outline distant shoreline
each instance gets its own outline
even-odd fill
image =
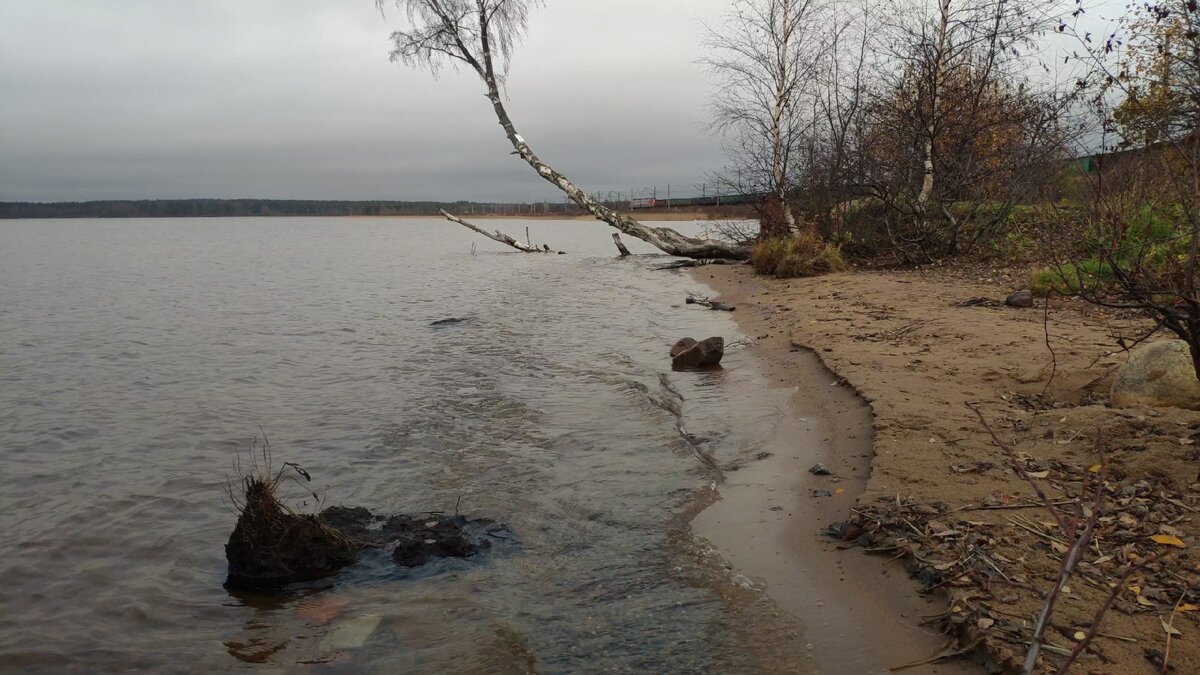
[[[545,219],[593,219],[573,204],[542,202],[528,203],[434,202],[237,199],[185,199],[181,200],[118,200],[40,203],[34,202],[0,202],[0,219],[133,218],[288,217],[439,218],[442,209],[466,218]],[[753,218],[750,206],[745,204],[695,204],[685,202],[681,204],[643,209],[628,209],[625,201],[608,205],[639,219],[667,221]]]

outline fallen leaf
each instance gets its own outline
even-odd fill
[[[1136,584],[1134,585],[1129,586],[1129,590],[1135,594],[1141,594],[1141,586]]]
[[[980,618],[977,623],[978,627],[982,630],[986,630],[992,627],[995,623],[994,619],[988,618]]]
[[[1048,478],[1049,474],[1048,470],[1043,471],[1033,472],[1028,472],[1028,475],[1032,478],[1039,479],[1043,479]]]
[[[1160,617],[1160,621],[1164,629],[1169,635],[1176,636],[1182,636],[1182,633],[1176,629],[1173,628],[1171,624],[1168,624],[1165,620]]]
[[[1103,465],[1097,464],[1094,465],[1090,467],[1089,467],[1088,471],[1091,473],[1097,473],[1101,470],[1102,466]]]
[[[1143,606],[1152,607],[1156,607],[1155,603],[1152,602],[1143,596],[1139,594],[1136,598],[1137,603]]]
[[[835,490],[835,494],[838,495],[842,494],[846,492],[846,488],[836,488]]]
[[[1190,604],[1181,604],[1175,611],[1182,612],[1192,612],[1200,610],[1200,605]]]
[[[1087,634],[1083,631],[1076,631],[1073,636],[1076,641],[1081,641],[1086,639]]]
[[[1160,534],[1151,536],[1150,539],[1156,543],[1162,545],[1177,547],[1182,548],[1186,548],[1186,544],[1178,537],[1170,535],[1164,535]]]

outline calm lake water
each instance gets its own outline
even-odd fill
[[[686,517],[722,471],[752,455],[780,411],[780,401],[755,396],[761,376],[745,351],[730,353],[724,371],[673,374],[665,351],[681,335],[738,337],[730,316],[682,305],[688,290],[706,291],[683,274],[652,270],[664,257],[617,260],[608,229],[594,222],[498,221],[493,225],[570,252],[564,256],[513,253],[443,220],[271,219],[0,221],[0,669],[7,671],[508,672],[735,672],[755,669],[743,635],[748,627],[689,540]],[[225,492],[236,462],[265,431],[276,462],[297,461],[309,471],[324,503],[364,506],[378,512],[454,511],[496,519],[512,528],[516,542],[479,558],[405,571],[369,562],[276,599],[233,596],[224,589],[224,544],[236,520]],[[468,322],[432,328],[432,320],[471,316]],[[297,508],[313,509],[313,499],[295,490]],[[652,249],[627,239],[636,254]]]

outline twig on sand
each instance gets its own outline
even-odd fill
[[[1169,667],[1170,650],[1174,631],[1173,625],[1175,617],[1183,600],[1186,595],[1186,590],[1180,596],[1173,608],[1168,621],[1164,625],[1164,629],[1167,635],[1166,642],[1163,655],[1161,672],[1165,675],[1168,671]]]
[[[1022,669],[1023,675],[1032,675],[1036,668],[1039,653],[1044,646],[1046,630],[1061,593],[1088,548],[1099,517],[1104,496],[1105,465],[1102,460],[1100,470],[1093,480],[1094,495],[1089,514],[1082,507],[1083,492],[1075,501],[1079,511],[1069,523],[1034,479],[1030,476],[1012,448],[1001,440],[975,403],[967,403],[968,407],[974,412],[999,449],[1004,453],[1015,473],[1034,489],[1045,508],[1055,520],[1069,545],[1062,558],[1057,582],[1047,595],[1037,620]],[[1095,637],[1104,614],[1111,604],[1111,599],[1104,603],[1098,611],[1084,639],[1078,642],[1068,657],[1067,668],[1087,648]]]
[[[897,672],[925,665],[936,663],[967,654],[975,650],[978,646],[978,642],[974,642],[964,647],[952,650],[950,649],[956,641],[952,639],[947,641],[939,651],[932,656],[922,660],[889,668],[890,672]]]

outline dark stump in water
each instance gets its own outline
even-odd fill
[[[433,514],[412,516],[401,515],[377,516],[362,507],[331,507],[316,515],[299,515],[286,510],[275,498],[265,483],[251,479],[246,483],[246,504],[225,548],[228,565],[227,587],[233,590],[276,591],[289,584],[326,577],[357,561],[359,553],[368,548],[388,550],[399,566],[416,567],[440,558],[467,558],[490,548],[492,537],[505,538],[506,529],[490,520]]]
[[[227,586],[234,589],[260,591],[276,589],[291,583],[325,577],[354,562],[363,544],[350,538],[322,521],[318,516],[291,513],[277,500],[269,483],[252,477],[245,482],[245,502],[234,530],[225,547],[228,566]]]

